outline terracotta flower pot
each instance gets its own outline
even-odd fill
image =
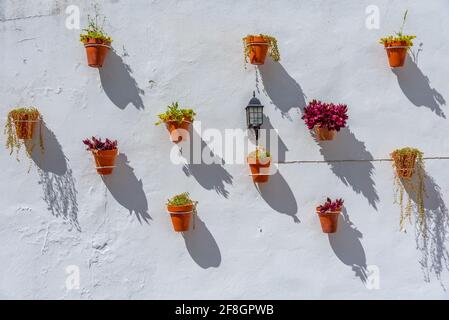
[[[89,67],[100,68],[103,66],[105,59],[110,49],[110,43],[105,43],[104,41],[97,39],[88,39],[88,41],[84,44],[86,51],[88,63]]]
[[[319,217],[323,233],[335,233],[337,232],[338,224],[338,219],[341,212],[341,209],[340,209],[336,211],[325,213],[324,214],[320,212],[318,208],[317,207],[316,211]]]
[[[40,121],[39,119],[29,119],[27,115],[21,115],[23,116],[18,116],[13,118],[14,123],[17,137],[19,139],[27,140],[31,140],[33,139],[34,131],[36,124],[36,123]]]
[[[397,42],[392,42],[384,45],[387,53],[388,58],[390,67],[394,68],[395,67],[401,67],[404,65],[407,55],[408,46],[406,41],[395,41]]]
[[[170,133],[170,138],[172,142],[178,143],[182,141],[183,139],[187,139],[189,135],[188,133],[191,122],[192,121],[185,120],[180,124],[175,121],[169,121],[166,123],[167,127]]]
[[[334,139],[335,131],[336,130],[329,130],[328,128],[324,127],[315,126],[314,128],[316,135],[317,139],[321,141],[327,141],[332,140]]]
[[[269,41],[260,36],[249,36],[245,38],[245,44],[248,48],[248,57],[251,64],[256,65],[264,65],[265,61],[269,48]]]
[[[262,162],[258,159],[248,157],[247,160],[248,164],[249,164],[254,184],[255,183],[264,183],[268,182],[270,176],[269,172],[269,168],[271,164],[271,158],[265,158],[267,159],[263,162]]]
[[[92,153],[94,157],[96,165],[97,173],[101,175],[108,175],[112,174],[115,164],[116,158],[118,154],[118,149],[113,149],[115,150],[93,150]]]
[[[413,174],[416,162],[416,154],[412,153],[404,154],[392,153],[392,157],[395,164],[395,166],[398,177],[403,178],[411,178]]]
[[[193,212],[193,204],[188,204],[190,205],[178,206],[167,205],[167,210],[169,211],[174,229],[177,232],[185,232],[189,230],[190,228],[190,222],[192,218]]]

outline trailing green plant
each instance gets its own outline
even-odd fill
[[[406,42],[406,46],[410,47],[414,45],[413,44],[412,40],[416,38],[416,36],[414,35],[405,35],[403,34],[403,30],[405,25],[408,13],[408,10],[406,10],[403,17],[403,22],[399,32],[395,32],[395,35],[391,35],[380,39],[380,43],[386,46],[390,46],[393,42]]]
[[[277,39],[274,37],[269,35],[263,34],[261,34],[257,35],[263,38],[263,39],[269,43],[269,53],[272,59],[277,62],[280,61],[280,54],[278,46]],[[252,37],[254,35],[247,35],[244,39],[243,37],[244,58],[245,66],[248,62],[248,58],[250,50],[249,46],[247,45],[246,40],[248,37]]]
[[[167,201],[167,205],[174,206],[182,206],[189,205],[194,203],[195,202],[190,199],[190,196],[188,192],[185,192],[174,196],[170,199]]]
[[[401,231],[405,231],[405,226],[407,219],[411,224],[412,215],[414,206],[413,203],[413,199],[415,201],[417,214],[417,221],[421,228],[424,229],[426,220],[425,214],[424,199],[426,197],[425,182],[424,180],[425,176],[423,154],[419,149],[408,147],[394,150],[391,155],[393,159],[393,166],[395,174],[395,203],[398,203],[400,207],[400,227]],[[416,174],[416,178],[408,177],[402,177],[397,173],[405,167],[411,168]],[[407,193],[407,199],[405,199],[405,193]]]
[[[87,43],[89,39],[96,39],[109,44],[113,42],[112,38],[105,33],[103,29],[104,24],[106,20],[106,17],[101,15],[97,4],[95,4],[94,6],[95,14],[94,18],[88,14],[88,27],[82,30],[86,33],[80,34],[80,41],[83,43]],[[103,20],[100,24],[99,20]]]
[[[39,143],[42,153],[44,150],[42,131],[42,117],[37,109],[33,107],[19,107],[9,111],[5,125],[4,132],[7,137],[6,142],[6,147],[10,152],[11,156],[15,150],[17,162],[19,160],[19,152],[23,144],[25,146],[27,157],[30,158],[34,147],[34,141],[30,140],[18,139],[16,127],[18,126],[17,123],[22,122],[32,122],[34,121],[39,122]]]
[[[262,147],[257,147],[256,150],[252,151],[248,156],[249,159],[258,159],[261,163],[271,157],[270,152],[265,149]]]
[[[167,107],[167,111],[163,114],[159,114],[158,116],[160,120],[155,123],[155,125],[159,125],[162,123],[172,122],[176,122],[179,126],[183,121],[187,121],[192,122],[197,114],[191,109],[180,109],[179,106],[179,102],[175,102],[173,103]]]

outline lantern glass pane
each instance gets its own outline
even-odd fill
[[[260,127],[263,123],[263,107],[261,106],[248,106],[246,109],[247,119],[247,123],[248,127]]]

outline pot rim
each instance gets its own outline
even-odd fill
[[[337,215],[341,213],[342,209],[342,208],[337,209],[339,210],[333,211],[329,211],[325,213],[321,213],[318,209],[317,207],[316,209],[316,213],[321,216],[326,216]]]
[[[84,43],[84,46],[85,48],[90,47],[105,47],[110,49],[112,48],[110,44],[104,43]]]
[[[192,204],[181,205],[183,206],[168,205],[168,204],[166,205],[167,211],[167,213],[172,214],[190,214],[194,212],[194,203],[190,203]],[[170,208],[173,210],[176,208],[186,208],[187,211],[175,211],[171,211]]]
[[[270,165],[272,161],[272,157],[266,157],[264,158],[268,160],[264,162],[262,162],[256,158],[251,158],[255,161],[250,162],[250,157],[248,155],[247,157],[247,161],[249,165],[262,166],[266,165]]]
[[[166,124],[173,123],[178,123],[178,122],[174,120],[170,120],[165,122]],[[188,121],[190,120],[182,120],[182,123],[187,123],[192,124],[193,122],[192,120]]]
[[[18,123],[36,123],[41,121],[43,119],[39,118],[35,120],[13,120],[13,122]]]
[[[117,147],[116,149],[106,150],[96,150],[98,149],[89,150],[95,155],[97,155],[103,157],[112,157],[118,155],[119,151],[119,150]],[[104,153],[111,153],[114,152],[114,155],[104,155]]]

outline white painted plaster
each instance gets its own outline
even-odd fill
[[[428,188],[427,215],[433,230],[425,249],[418,249],[413,225],[404,233],[399,232],[399,209],[393,202],[393,173],[390,162],[327,164],[280,164],[279,171],[259,195],[243,165],[192,166],[190,175],[179,165],[170,164],[171,144],[164,128],[153,126],[157,116],[172,100],[195,108],[203,128],[245,128],[244,108],[256,86],[255,67],[243,68],[241,38],[249,33],[265,33],[277,36],[282,59],[279,65],[269,60],[258,70],[258,87],[267,117],[282,139],[280,161],[386,158],[392,149],[408,145],[419,147],[428,156],[449,156],[447,107],[443,101],[449,99],[449,50],[444,35],[449,26],[447,1],[328,1],[279,1],[257,0],[231,1],[117,0],[103,1],[102,9],[108,18],[106,29],[113,38],[115,54],[110,55],[101,71],[87,67],[84,49],[78,40],[79,31],[65,29],[65,7],[79,4],[85,26],[90,1],[26,1],[0,0],[0,106],[3,122],[9,109],[19,105],[36,105],[45,118],[47,151],[27,175],[28,161],[17,162],[4,151],[0,153],[0,298],[63,298],[86,299],[121,298],[236,298],[326,298],[448,298],[443,286],[448,285],[448,214],[445,203],[449,192],[448,160],[427,160]],[[342,131],[331,145],[323,149],[314,141],[300,118],[300,107],[313,98],[349,104],[349,130]],[[392,73],[378,39],[398,29],[404,9],[410,9],[406,31],[417,35],[415,50],[423,43],[417,64],[409,60],[405,69]],[[185,236],[174,233],[164,207],[167,197],[187,190],[200,204],[196,231]],[[84,151],[81,139],[93,135],[118,139],[122,156],[113,176],[103,179],[96,174],[90,153]],[[341,218],[339,234],[329,237],[323,234],[313,208],[327,196],[344,198],[350,223]],[[376,265],[380,273],[380,290],[368,290],[358,274]],[[366,6],[377,5],[380,11],[380,30],[365,28]],[[79,266],[80,289],[66,290],[68,266]]]

